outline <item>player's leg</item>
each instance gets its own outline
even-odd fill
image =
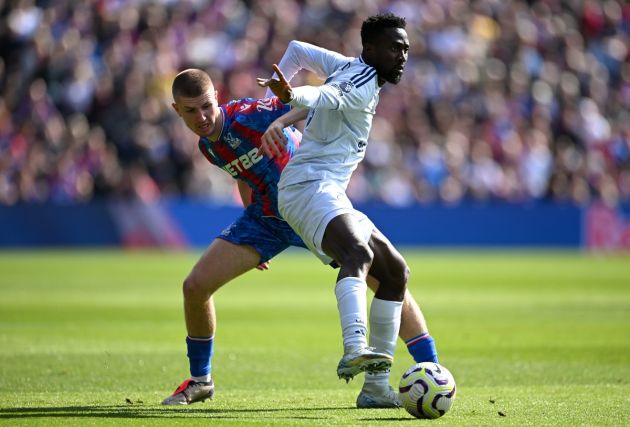
[[[184,308],[187,331],[190,336],[213,336],[216,324],[216,320],[212,296],[220,287],[242,274],[255,268],[260,263],[260,255],[252,246],[235,244],[218,238],[208,247],[194,266],[183,283]]]
[[[370,313],[370,345],[393,356],[400,329],[401,316],[409,271],[406,261],[383,234],[374,227],[368,244],[374,253],[374,257],[369,274],[375,278],[380,283],[372,301]]]
[[[399,334],[399,338],[405,342],[408,350],[415,362],[430,362],[439,363],[437,352],[434,341],[429,332],[427,323],[422,311],[414,297],[407,288],[405,292],[401,314],[401,320]],[[379,284],[377,280],[369,274],[367,282],[368,286],[373,292],[377,291]]]
[[[406,343],[408,350],[416,362],[431,361],[437,362],[437,353],[433,339],[429,334],[426,322],[423,314],[411,293],[407,290],[403,301],[399,337]],[[357,400],[357,408],[388,408],[400,406],[400,402],[397,393],[389,384],[389,373],[373,373],[367,372],[365,378],[364,384]],[[367,282],[369,287],[374,291],[378,291],[379,281],[370,275]],[[375,322],[371,319],[370,345],[377,345],[372,339],[375,327]]]
[[[367,288],[366,279],[368,272],[372,265],[373,253],[367,242],[364,231],[358,217],[350,213],[335,216],[327,225],[321,244],[322,250],[339,264],[340,268],[335,289],[342,330],[344,349],[344,354],[338,366],[337,372],[339,377],[348,380],[363,370],[381,371],[389,369],[392,359],[391,355],[373,351],[367,347],[367,299],[366,292]]]
[[[407,291],[403,306],[401,317],[401,324],[399,336],[404,341],[409,352],[416,363],[425,362],[430,362],[439,363],[437,350],[433,337],[430,335],[426,320],[418,304],[412,295]]]
[[[374,227],[369,244],[374,253],[374,258],[369,274],[379,282],[370,310],[370,346],[375,348],[375,351],[385,353],[393,357],[400,328],[401,316],[409,270],[403,257],[383,235]],[[396,392],[389,386],[389,371],[382,372],[370,372],[366,373],[364,386],[357,400],[357,406],[361,408],[373,408],[394,407],[401,406]]]
[[[191,377],[179,386],[172,395],[165,399],[162,403],[167,405],[178,404],[188,404],[204,400],[212,396],[214,389],[214,385],[211,378],[211,360],[213,352],[216,318],[213,300],[213,295],[220,287],[244,273],[256,267],[260,261],[260,255],[252,246],[235,244],[221,239],[215,239],[198,260],[183,283],[184,309],[187,331],[187,353],[189,360]]]

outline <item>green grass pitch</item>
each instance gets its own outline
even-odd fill
[[[419,251],[403,250],[412,269],[410,288],[422,305],[437,343],[442,363],[454,373],[459,391],[452,410],[440,420],[415,420],[403,410],[356,410],[353,404],[362,383],[362,376],[347,385],[336,378],[335,368],[342,351],[333,287],[336,274],[305,251],[289,252],[272,261],[271,270],[249,272],[217,293],[218,324],[213,371],[217,388],[214,401],[183,408],[163,407],[158,403],[188,375],[180,284],[199,254],[190,252],[50,251],[0,251],[0,425],[82,426],[87,425],[198,426],[219,425],[357,425],[374,426],[449,425],[613,426],[630,425],[630,257],[569,252],[479,251]],[[396,386],[402,372],[414,362],[403,345],[399,343],[391,381]]]

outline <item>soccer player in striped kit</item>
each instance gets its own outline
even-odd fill
[[[409,270],[404,258],[364,214],[353,207],[345,192],[352,173],[365,155],[370,128],[381,88],[387,82],[396,84],[400,81],[408,55],[409,45],[404,18],[389,14],[373,16],[364,21],[361,28],[362,54],[355,59],[305,43],[291,42],[278,66],[273,65],[276,78],[257,80],[260,86],[267,87],[285,103],[310,110],[305,127],[301,147],[290,160],[280,176],[278,200],[280,213],[303,240],[307,247],[325,263],[335,260],[340,266],[335,289],[343,337],[344,353],[336,371],[341,378],[349,379],[362,371],[367,371],[365,384],[357,400],[357,406],[361,408],[400,406],[397,394],[389,384],[389,372],[399,332]],[[312,71],[326,79],[322,86],[304,86],[293,88],[288,81],[301,69]],[[436,349],[424,323],[419,335],[407,336],[409,342],[425,345],[427,360],[437,361]],[[380,283],[372,302],[369,319],[369,347],[367,340],[368,323],[366,290],[368,274]],[[270,154],[283,152],[282,137],[276,138],[271,133],[263,149]],[[289,112],[288,124],[293,120]]]
[[[285,154],[273,158],[259,153],[262,134],[273,121],[292,108],[276,98],[235,100],[223,105],[218,104],[217,93],[209,76],[200,69],[187,69],[177,75],[172,85],[173,107],[189,129],[199,136],[198,148],[208,161],[227,172],[235,179],[245,208],[244,212],[213,241],[197,262],[183,283],[184,311],[188,336],[186,340],[191,376],[161,403],[167,405],[180,404],[184,405],[211,398],[214,393],[214,384],[211,377],[211,361],[214,348],[214,334],[216,322],[213,294],[222,286],[238,276],[257,267],[262,270],[268,269],[268,260],[290,246],[305,247],[301,240],[281,217],[277,209],[277,183],[282,170],[297,148],[301,137],[300,132],[290,126],[281,130],[289,142]]]

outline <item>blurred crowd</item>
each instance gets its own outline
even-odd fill
[[[271,64],[280,59],[289,41],[296,38],[355,57],[361,52],[360,25],[367,16],[387,10],[406,17],[411,49],[404,77],[398,86],[388,85],[382,90],[365,160],[356,171],[347,192],[357,202],[380,201],[397,206],[434,202],[455,203],[465,200],[535,201],[552,200],[581,204],[599,199],[610,205],[630,201],[630,6],[625,0],[424,0],[176,0],[10,0],[0,0],[0,205],[35,202],[73,203],[106,197],[135,198],[146,201],[183,195],[232,204],[235,199],[233,181],[227,174],[207,163],[197,149],[197,138],[184,127],[171,108],[170,85],[175,74],[186,67],[202,67],[213,77],[221,101],[265,95],[254,79],[270,75]],[[299,74],[296,83],[320,84],[312,75]]]

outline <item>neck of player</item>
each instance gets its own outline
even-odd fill
[[[222,108],[221,110],[219,107],[219,112],[215,120],[215,125],[213,131],[208,137],[208,139],[214,142],[215,141],[219,138],[222,132],[223,125],[224,121]]]

